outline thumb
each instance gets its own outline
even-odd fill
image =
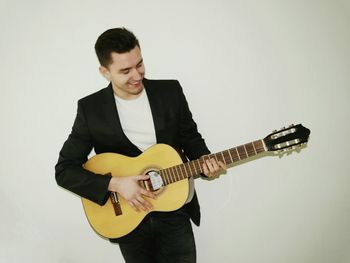
[[[135,177],[137,178],[135,179],[140,180],[146,180],[150,178],[149,175],[140,175]]]

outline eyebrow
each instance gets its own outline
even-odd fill
[[[132,67],[126,67],[128,68],[123,68],[118,71],[120,72],[126,71],[132,69]],[[142,63],[143,63],[143,58],[136,64],[139,65]]]

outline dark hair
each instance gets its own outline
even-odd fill
[[[116,28],[110,29],[101,34],[98,38],[95,44],[95,51],[99,61],[101,65],[106,67],[112,63],[111,58],[111,53],[113,52],[120,53],[124,53],[128,52],[133,49],[137,46],[140,47],[139,42],[135,35],[130,31],[124,28]]]

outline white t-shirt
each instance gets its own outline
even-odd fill
[[[120,120],[122,128],[125,134],[131,142],[137,146],[142,152],[157,142],[152,114],[147,95],[144,88],[139,97],[135,99],[131,100],[125,100],[115,95],[115,99]]]

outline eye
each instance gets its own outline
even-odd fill
[[[143,65],[142,61],[141,63],[138,64],[137,67],[138,68],[142,67]]]
[[[129,74],[130,70],[128,68],[127,70],[124,70],[123,69],[122,74],[126,74],[124,75]]]

